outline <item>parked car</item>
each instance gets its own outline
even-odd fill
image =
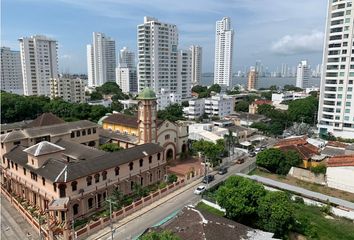
[[[245,160],[242,158],[238,159],[236,162],[237,164],[241,164],[244,163]]]
[[[264,145],[260,147],[262,151],[263,150],[268,149],[266,148],[268,147]]]
[[[256,155],[256,153],[254,152],[250,152],[249,155],[251,157],[255,157]]]
[[[209,183],[214,180],[214,176],[212,175],[208,175],[204,177],[202,182],[205,183]]]
[[[198,186],[195,190],[194,193],[194,194],[199,195],[203,193],[206,189],[207,188],[203,185]]]
[[[223,175],[227,173],[228,171],[229,170],[225,167],[223,167],[219,169],[218,174]]]

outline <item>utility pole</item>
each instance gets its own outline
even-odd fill
[[[110,220],[111,236],[111,240],[113,240],[114,234],[113,226],[112,215],[112,204],[113,204],[111,199],[110,199],[105,200],[109,203],[110,213]]]
[[[72,223],[73,235],[73,239],[76,240],[75,227],[75,222],[73,217]]]

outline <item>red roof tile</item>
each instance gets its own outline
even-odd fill
[[[350,166],[354,166],[354,155],[342,155],[340,156],[331,157],[328,161],[327,164],[328,167],[337,167]]]
[[[281,147],[293,145],[299,146],[297,145],[303,145],[307,144],[307,140],[306,142],[307,137],[305,136],[301,137],[298,137],[286,139],[281,140],[274,145],[276,147]]]
[[[330,146],[338,147],[343,148],[345,148],[349,145],[338,141],[328,141],[327,145]]]
[[[126,126],[134,128],[138,128],[138,117],[136,116],[132,116],[119,113],[115,113],[115,114],[110,115],[102,121],[104,123],[114,124]],[[157,127],[159,127],[164,121],[159,119],[157,121]]]
[[[266,100],[260,99],[262,100],[256,100],[253,102],[252,103],[252,104],[261,105],[266,104],[270,104],[268,105],[272,104],[272,101],[270,100]]]
[[[311,158],[313,156],[317,154],[318,154],[318,148],[310,144],[307,144],[303,145],[291,145],[278,147],[283,151],[291,151],[291,150],[295,151],[299,154],[302,159],[307,160]]]

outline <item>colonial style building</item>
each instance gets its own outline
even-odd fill
[[[118,113],[113,114],[103,117],[99,122],[105,130],[110,130],[112,142],[116,142],[121,146],[125,148],[147,143],[157,143],[165,149],[165,159],[175,159],[176,155],[181,153],[187,151],[188,132],[186,126],[178,123],[174,123],[166,120],[164,121],[157,118],[156,96],[152,89],[146,88],[138,95],[138,116],[129,116]],[[108,138],[109,138],[107,132],[101,134]],[[113,138],[115,134],[117,138]]]

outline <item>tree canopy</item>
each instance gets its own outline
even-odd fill
[[[114,152],[119,151],[125,148],[119,146],[115,143],[107,143],[105,144],[104,144],[99,147],[101,151],[102,150],[108,152]]]
[[[40,96],[23,96],[5,92],[1,92],[1,113],[2,123],[8,123],[26,120],[34,119],[44,112],[51,112],[61,118],[67,121],[82,120],[86,120],[97,121],[103,116],[107,113],[113,110],[100,105],[89,105],[86,103],[70,103],[58,98],[50,100],[48,97]]]
[[[297,166],[301,163],[301,159],[298,153],[294,151],[290,151],[284,152],[282,150],[274,148],[270,148],[263,151],[257,154],[256,161],[257,165],[261,166],[274,173],[285,175],[287,174],[292,166]]]
[[[198,94],[198,98],[203,98],[210,97],[212,92],[220,93],[221,91],[221,86],[217,84],[214,84],[209,87],[209,88],[205,86],[197,85],[192,88],[192,92],[194,92]]]
[[[284,85],[283,90],[286,91],[292,91],[299,92],[303,91],[303,89],[295,86],[293,85]]]
[[[157,232],[153,231],[143,235],[138,239],[141,240],[182,240],[177,236],[173,234],[173,233],[169,231]]]
[[[223,139],[219,139],[216,144],[212,142],[203,140],[201,140],[193,142],[192,147],[193,150],[197,152],[200,152],[211,161],[214,166],[218,164],[221,158],[221,157],[225,150],[225,146],[224,141]]]
[[[235,111],[238,112],[248,112],[249,110],[249,103],[246,101],[243,100],[238,102],[235,105]]]
[[[291,121],[298,122],[304,122],[310,124],[314,124],[315,119],[317,114],[318,106],[318,100],[316,97],[310,96],[304,99],[300,99],[293,101],[292,100],[289,104],[288,112],[289,118]]]
[[[172,104],[168,106],[163,110],[159,110],[157,114],[159,119],[166,120],[173,122],[180,120],[184,120],[183,113],[183,107],[180,105],[176,103],[177,104]]]

